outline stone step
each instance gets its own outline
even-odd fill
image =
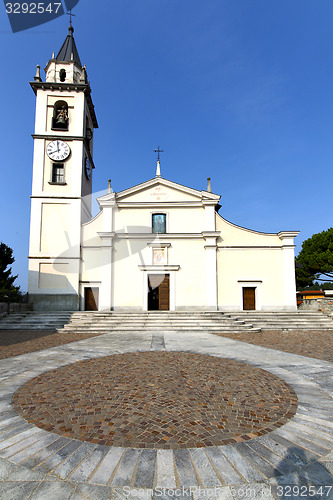
[[[190,319],[207,320],[226,319],[230,319],[230,315],[224,315],[220,314],[215,316],[211,315],[210,316],[206,315],[177,315],[142,315],[131,315],[127,314],[125,315],[121,315],[113,313],[107,314],[97,314],[97,313],[89,315],[85,314],[85,315],[73,313],[71,317],[73,319],[79,319],[81,320],[94,318],[105,319],[115,318],[121,320],[126,319],[159,320],[163,320],[183,319],[185,320]]]
[[[122,333],[127,332],[161,332],[190,331],[195,332],[204,331],[220,333],[236,332],[252,329],[251,323],[228,317],[230,316],[218,311],[188,312],[153,311],[155,312],[130,313],[106,312],[77,312],[73,313],[71,320],[61,331],[66,332],[93,332],[100,333],[117,332]],[[258,327],[255,331],[261,331]]]
[[[331,325],[332,328],[333,326],[333,322],[329,320],[307,319],[292,319],[288,320],[286,319],[281,320],[274,318],[276,319],[270,318],[272,319],[264,319],[262,318],[258,319],[250,317],[251,318],[242,318],[242,320],[246,322],[267,323],[267,324],[271,323],[282,324],[305,324],[303,325],[310,324],[324,324]]]
[[[49,317],[31,318],[16,318],[16,319],[9,316],[2,320],[2,323],[25,322],[33,323],[37,323],[41,321],[48,322],[56,322],[70,320],[70,317],[58,318]]]
[[[272,317],[281,319],[286,318],[288,319],[293,318],[309,318],[307,319],[316,318],[330,318],[326,316],[319,312],[311,313],[302,314],[304,313],[287,313],[289,314],[283,313],[257,313],[253,312],[249,313],[242,311],[243,312],[229,313],[227,314],[231,317],[242,317],[267,318]]]
[[[244,322],[246,321],[230,321],[232,320],[227,321],[223,320],[215,321],[180,321],[173,320],[171,321],[145,321],[137,320],[132,321],[122,320],[123,321],[115,320],[102,320],[84,321],[80,321],[74,320],[76,321],[71,321],[71,324],[92,325],[97,323],[100,324],[116,325],[118,324],[139,325],[137,324],[146,325],[148,324],[155,325],[179,324],[191,324],[195,325],[200,324],[204,325],[217,324],[237,324],[241,325],[242,324],[249,323],[250,321]]]
[[[7,316],[2,319],[2,322],[7,322],[9,323],[26,321],[30,322],[47,321],[66,321],[70,319],[70,317],[58,318],[43,317],[37,318],[15,318],[10,315],[11,316]]]
[[[282,329],[287,330],[328,330],[333,329],[333,323],[332,319],[317,311],[300,311],[288,313],[282,312],[273,313],[268,312],[242,311],[238,313],[230,313],[231,319],[239,318],[252,323],[254,327],[258,327],[264,330],[278,330]]]
[[[219,329],[218,332],[214,332],[209,330],[204,330],[201,328],[195,329],[174,329],[170,328],[161,330],[161,329],[150,330],[142,329],[123,329],[114,328],[110,329],[96,330],[98,329],[84,330],[86,329],[81,330],[73,329],[73,331],[69,330],[63,332],[62,330],[58,333],[86,333],[100,335],[111,333],[117,333],[121,334],[132,333],[164,333],[162,334],[179,332],[186,333],[193,333],[205,331],[207,333],[217,333],[222,334],[235,333],[240,333],[251,330],[251,332],[256,333],[260,333],[262,329],[258,328],[245,329],[233,328],[228,329],[224,328]]]
[[[233,317],[240,317],[267,318],[288,319],[294,318],[295,319],[314,319],[319,318],[317,319],[323,318],[330,319],[330,317],[326,316],[321,313],[310,315],[293,314],[289,315],[267,314],[266,315],[262,314],[240,314],[234,313],[236,314],[231,314],[228,316]]]
[[[242,331],[260,331],[260,328],[254,328],[250,327],[241,329],[238,327],[221,327],[209,328],[207,329],[200,326],[195,328],[191,327],[174,327],[170,326],[162,328],[144,328],[126,327],[103,328],[93,327],[88,329],[86,328],[69,328],[61,331],[65,333],[74,332],[82,332],[80,333],[95,332],[105,333],[114,332],[135,332],[139,331],[150,332],[156,332],[177,331],[183,331],[200,332],[204,331],[208,333],[216,333]]]
[[[151,332],[162,331],[206,331],[214,333],[222,333],[248,331],[255,333],[265,329],[332,329],[333,321],[317,312],[306,313],[298,312],[287,313],[283,312],[273,313],[246,311],[238,313],[208,312],[159,312],[125,313],[112,312],[108,313],[94,313],[80,312],[74,313],[70,322],[62,331],[86,331],[99,333],[108,332],[144,331]]]
[[[8,315],[0,321],[0,330],[19,331],[56,331],[63,328],[65,324],[66,324],[70,321],[72,313],[68,312],[64,313],[50,312],[42,313],[27,312],[23,313],[17,313]]]
[[[68,317],[72,316],[73,312],[37,312],[29,311],[27,312],[20,312],[12,313],[11,312],[9,316],[6,317],[13,317],[11,318],[18,317],[64,317]]]
[[[263,330],[306,330],[333,329],[333,320],[316,311],[278,312],[265,312],[245,311],[225,313],[216,311],[191,312],[187,311],[180,312],[160,311],[153,312],[139,312],[133,313],[119,312],[82,312],[66,313],[48,312],[43,313],[33,312],[27,312],[11,314],[0,321],[0,330],[56,330],[62,332],[87,332],[106,333],[112,331],[122,332],[129,331],[145,331],[149,332],[162,331],[207,331],[219,333],[228,332],[250,331],[254,333]]]

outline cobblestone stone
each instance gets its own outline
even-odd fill
[[[61,333],[42,331],[31,332],[17,331],[0,331],[0,359],[3,359],[24,354],[67,344],[81,340],[98,336],[98,333],[94,332],[93,334],[89,332],[83,333],[75,333],[71,332],[65,333]]]
[[[64,436],[103,445],[124,447],[172,449],[211,446],[234,443],[265,434],[284,424],[294,416],[297,406],[297,398],[292,388],[285,382],[267,371],[236,361],[189,353],[151,352],[141,352],[116,355],[81,362],[45,373],[27,382],[14,395],[13,402],[15,410],[29,422],[41,428]]]
[[[205,499],[209,497],[207,488],[217,487],[216,500],[241,498],[245,498],[244,490],[253,498],[261,498],[262,490],[272,485],[317,485],[321,482],[332,485],[333,461],[332,444],[333,416],[331,363],[236,341],[204,332],[164,332],[164,339],[164,346],[152,342],[152,336],[133,332],[118,334],[112,333],[25,355],[2,360],[0,364],[0,384],[2,389],[0,399],[0,442],[6,441],[4,450],[19,443],[12,431],[17,432],[17,437],[28,445],[31,434],[22,432],[35,427],[16,414],[11,405],[13,393],[28,381],[39,376],[47,371],[65,367],[69,368],[89,359],[100,359],[126,353],[158,351],[158,355],[167,352],[174,354],[181,352],[204,356],[208,360],[235,360],[263,370],[279,377],[292,386],[298,398],[298,408],[295,416],[284,425],[266,434],[238,443],[216,447],[221,453],[211,453],[213,446],[177,450],[165,449],[150,450],[140,449],[128,461],[128,454],[133,448],[124,448],[94,444],[85,449],[80,441],[58,436],[55,442],[36,452],[34,444],[30,444],[31,457],[17,465],[10,463],[17,454],[0,460],[0,496],[3,500],[28,498],[54,498],[66,500],[83,498],[125,500],[128,496],[122,486],[112,487],[115,477],[127,488],[135,487],[135,497],[143,500],[175,498],[175,488],[183,488],[188,481],[185,470],[191,470],[190,464],[181,452],[189,452],[198,483],[203,489],[189,496],[182,494],[179,498]],[[57,474],[60,465],[70,462],[75,466],[64,481]],[[154,495],[150,488],[152,483],[156,489],[161,486],[167,488],[167,494],[160,496]],[[260,463],[264,465],[264,476],[259,470]],[[44,430],[36,429],[42,437],[46,434]],[[178,393],[174,392],[173,400],[177,401]],[[228,469],[223,467],[227,460],[230,465]],[[197,481],[192,477],[193,487]],[[82,460],[79,465],[76,456]],[[143,478],[141,471],[147,471]],[[264,498],[274,498],[270,495]]]
[[[255,333],[250,331],[246,332],[216,334],[221,336],[244,342],[273,349],[323,360],[333,362],[333,330],[282,330],[269,330]]]

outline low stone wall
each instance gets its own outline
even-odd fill
[[[318,310],[319,310],[325,314],[332,316],[333,316],[333,297],[327,297],[323,298],[317,299],[318,306]]]
[[[31,311],[34,309],[33,308],[32,304],[22,303],[1,303],[0,301],[0,317],[2,317],[9,313],[24,312]]]
[[[302,310],[311,310],[320,311],[325,314],[329,316],[333,316],[333,296],[328,296],[330,297],[326,297],[314,299],[304,299],[302,304],[300,305],[299,309]]]
[[[29,294],[29,304],[33,307],[34,311],[74,311],[79,311],[79,307],[80,299],[79,295],[73,294],[49,294]]]

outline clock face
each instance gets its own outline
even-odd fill
[[[86,157],[85,160],[85,173],[88,180],[90,180],[92,175],[92,167],[91,165],[88,157]]]
[[[62,161],[68,158],[70,154],[71,151],[69,145],[63,141],[59,140],[55,140],[55,141],[50,142],[47,147],[47,154],[49,158],[55,161]]]

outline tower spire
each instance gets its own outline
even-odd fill
[[[156,173],[156,177],[161,177],[160,161],[158,159],[157,164]]]
[[[157,164],[156,173],[156,177],[161,177],[160,159],[160,153],[164,152],[164,150],[161,150],[159,145],[158,148],[154,150],[157,155]]]
[[[81,67],[82,67],[81,61],[79,55],[74,38],[73,33],[74,33],[74,29],[72,25],[70,19],[70,24],[68,28],[68,34],[56,58],[54,58],[58,61],[65,62],[70,62],[74,61],[76,63]]]

